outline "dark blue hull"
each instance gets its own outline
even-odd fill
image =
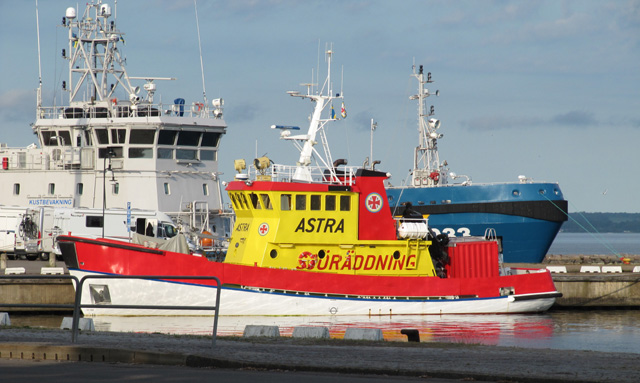
[[[395,215],[401,215],[405,207],[399,204],[411,201],[414,210],[429,216],[429,226],[437,231],[453,236],[484,236],[487,229],[494,229],[497,235],[502,241],[504,261],[510,263],[538,263],[543,260],[563,222],[567,220],[567,202],[563,197],[558,185],[554,183],[503,183],[499,184],[458,185],[415,188],[387,188],[389,204]]]

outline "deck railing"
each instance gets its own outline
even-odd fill
[[[167,276],[115,275],[87,275],[79,279],[75,276],[69,275],[9,275],[7,276],[0,276],[0,279],[70,279],[75,285],[75,293],[74,304],[55,304],[15,303],[13,304],[0,302],[0,307],[19,308],[28,308],[73,309],[72,330],[72,343],[76,343],[79,331],[79,323],[81,308],[119,309],[147,309],[170,310],[210,310],[215,311],[212,334],[212,347],[216,345],[217,330],[221,289],[221,284],[219,278],[212,276]],[[107,304],[81,304],[84,282],[90,279],[135,279],[152,280],[156,281],[161,280],[214,280],[216,283],[216,297],[214,306],[201,306],[151,305],[129,305]]]

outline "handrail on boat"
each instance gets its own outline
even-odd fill
[[[216,345],[217,330],[221,290],[221,283],[218,277],[212,276],[169,276],[115,275],[87,275],[79,279],[75,276],[71,275],[22,275],[18,276],[14,275],[2,275],[0,280],[7,279],[69,279],[75,283],[76,291],[73,305],[69,304],[37,304],[33,303],[11,304],[0,302],[0,307],[21,308],[46,308],[73,309],[72,330],[72,343],[76,343],[79,330],[79,325],[80,313],[82,308],[90,308],[113,309],[119,308],[130,309],[150,309],[173,310],[213,310],[215,313],[212,334],[212,347]],[[164,305],[123,305],[101,304],[82,304],[81,301],[84,282],[90,279],[128,279],[161,280],[212,280],[216,281],[216,295],[215,306],[186,306]]]

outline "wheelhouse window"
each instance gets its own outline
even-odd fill
[[[268,194],[260,194],[260,196],[262,200],[263,206],[264,204],[265,209],[272,210],[273,208],[270,198]]]
[[[201,146],[204,147],[217,147],[220,139],[221,135],[220,133],[206,132],[202,134],[202,139]]]
[[[153,144],[155,139],[155,131],[147,129],[131,129],[129,140],[129,144]]]
[[[52,131],[42,131],[42,141],[45,146],[72,146],[71,136],[69,131],[58,131],[60,132]]]
[[[262,208],[259,202],[258,195],[254,193],[252,193],[248,196],[250,196],[251,206],[255,209],[260,209]]]
[[[218,152],[211,150],[200,150],[200,160],[203,161],[215,161],[216,159],[216,153]]]
[[[295,201],[296,201],[295,209],[298,210],[306,210],[306,195],[296,195]]]
[[[320,210],[321,208],[321,196],[319,195],[311,195],[310,198],[310,209],[316,211]]]
[[[107,157],[109,150],[112,150],[113,156],[112,154],[111,158],[123,158],[123,148],[121,147],[110,147],[108,148],[99,148],[98,152],[98,156],[99,158],[103,158]]]
[[[280,202],[281,206],[280,205],[281,210],[287,211],[291,210],[292,203],[292,198],[291,194],[282,194],[280,198]]]
[[[157,158],[160,159],[173,159],[173,149],[158,148],[157,151]]]
[[[198,146],[202,132],[188,131],[181,131],[178,136],[178,140],[177,145],[180,146]]]
[[[153,156],[153,152],[152,148],[129,148],[129,158],[152,158]]]
[[[335,195],[326,195],[325,198],[325,210],[330,211],[335,211],[336,209],[336,200]]]
[[[185,149],[176,149],[176,159],[179,160],[197,160],[197,150]]]
[[[99,144],[103,144],[104,145],[109,144],[109,140],[108,133],[107,129],[95,129],[96,137]]]
[[[175,144],[175,140],[178,132],[174,130],[161,130],[159,133],[158,140],[158,144],[161,145],[173,145]]]
[[[350,201],[351,201],[350,196],[340,196],[340,211],[350,211],[351,209],[350,204],[351,206]]]
[[[126,129],[111,129],[111,143],[116,144],[125,144],[126,142]]]

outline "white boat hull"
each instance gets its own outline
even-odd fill
[[[519,300],[517,295],[492,298],[441,299],[421,300],[393,299],[393,297],[336,297],[276,292],[265,289],[260,290],[224,287],[221,292],[219,315],[226,316],[313,316],[340,315],[422,315],[508,313],[539,312],[545,311],[553,305],[555,298],[544,297]],[[114,305],[208,306],[215,306],[216,287],[160,281],[133,279],[123,279],[93,278],[84,282],[81,304],[86,305],[94,305],[104,298],[95,295],[108,290],[109,302],[102,302],[105,308],[82,308],[84,315],[99,316],[193,316],[212,314],[207,311],[197,310],[136,309],[107,308],[109,304]],[[101,274],[72,270],[71,274],[80,279],[87,275],[99,275]]]

